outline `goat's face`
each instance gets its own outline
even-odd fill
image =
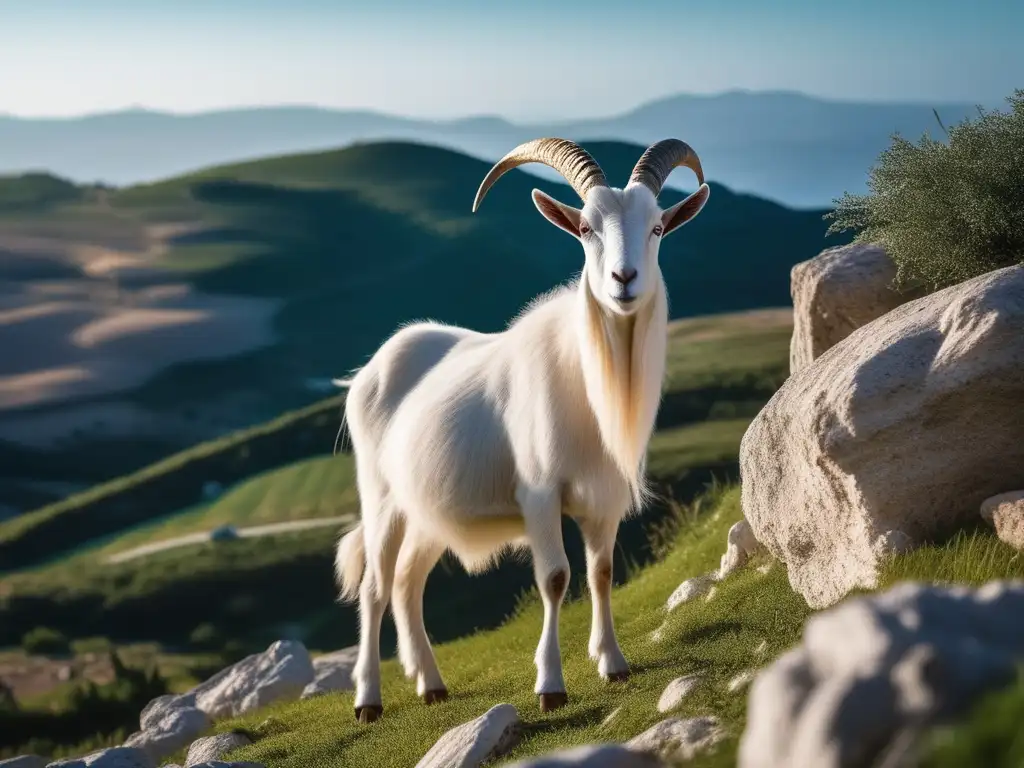
[[[583,276],[596,299],[613,314],[632,315],[653,296],[661,279],[658,256],[662,238],[695,217],[708,199],[710,188],[705,184],[683,201],[665,210],[660,208],[652,191],[642,184],[630,184],[623,190],[598,185],[588,194],[584,207],[580,210],[559,202],[539,190],[533,190],[533,200],[539,211],[552,223],[576,237],[583,245],[585,256]]]

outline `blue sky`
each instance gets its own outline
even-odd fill
[[[1024,87],[1024,3],[1007,0],[724,0],[558,0],[523,0],[519,3],[458,0],[373,0],[363,3],[333,0],[2,0],[0,10],[0,113],[40,116],[72,115],[137,106],[183,112],[247,105],[300,104],[372,109],[423,117],[499,114],[514,119],[596,116],[620,112],[650,99],[678,92],[711,93],[737,88],[794,90],[841,99],[965,101],[997,105],[1016,87]]]

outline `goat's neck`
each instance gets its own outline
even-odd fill
[[[581,282],[578,296],[580,357],[586,393],[606,450],[632,489],[635,501],[639,503],[643,494],[646,452],[660,401],[666,356],[668,308],[664,284],[659,278],[657,290],[633,316],[623,317],[610,313],[594,296],[585,277]]]

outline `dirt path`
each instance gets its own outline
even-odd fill
[[[255,538],[330,526],[337,526],[352,520],[347,515],[327,518],[316,518],[240,528],[236,528],[239,538]],[[210,531],[196,533],[177,537],[136,547],[110,556],[104,562],[108,564],[117,564],[179,547],[205,543],[210,541]]]

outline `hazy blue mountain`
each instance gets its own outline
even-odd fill
[[[925,132],[941,135],[932,110],[934,106],[947,126],[975,113],[975,105],[842,102],[809,97],[799,93],[734,91],[712,96],[678,95],[647,103],[627,113],[607,118],[525,125],[490,116],[430,122],[369,111],[346,111],[301,107],[253,108],[184,115],[135,110],[70,119],[24,119],[0,116],[0,173],[45,170],[82,182],[100,181],[120,185],[156,180],[216,164],[303,151],[343,147],[358,141],[409,140],[438,145],[492,161],[518,142],[539,135],[561,135],[576,139],[617,140],[647,144],[672,135],[693,142],[705,162],[709,177],[736,190],[774,199],[791,206],[810,207],[829,205],[842,191],[863,191],[867,170],[895,131],[915,139]]]

